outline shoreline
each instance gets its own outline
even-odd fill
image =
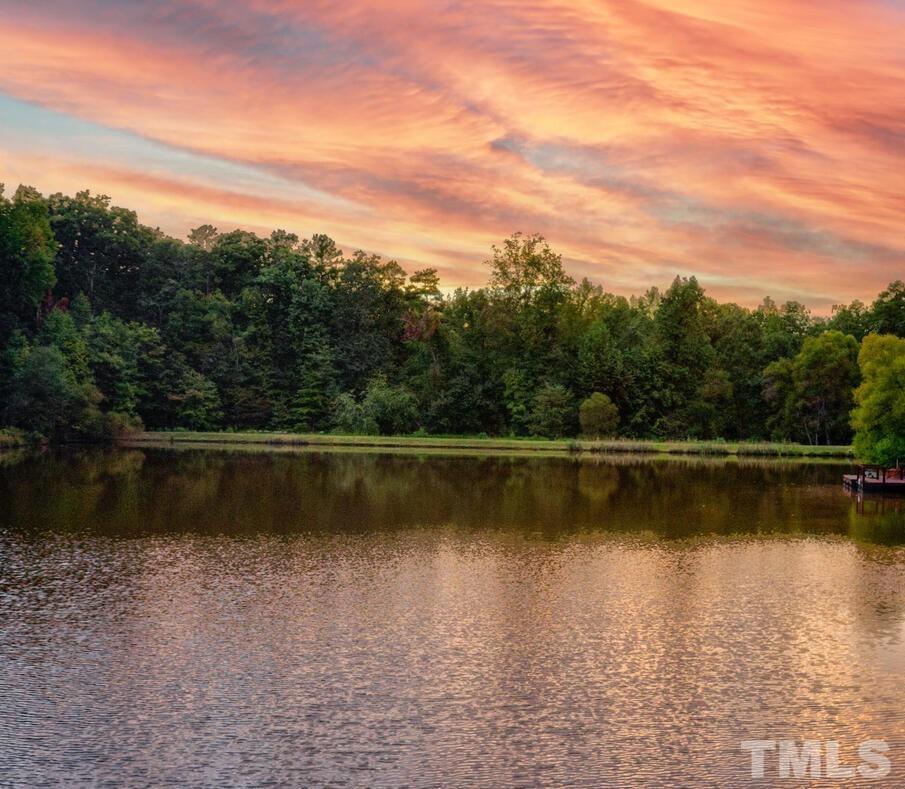
[[[119,443],[140,444],[214,446],[232,444],[267,446],[326,447],[450,450],[476,450],[501,453],[614,454],[662,454],[794,458],[828,458],[855,459],[851,446],[817,446],[768,442],[668,441],[616,439],[608,440],[559,439],[555,440],[412,436],[347,436],[341,435],[252,432],[215,432],[149,431],[123,436]]]

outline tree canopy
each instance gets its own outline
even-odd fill
[[[559,256],[541,236],[515,234],[491,251],[487,287],[446,292],[431,268],[408,275],[398,263],[364,251],[345,252],[323,234],[305,240],[281,229],[266,236],[202,225],[181,241],[141,224],[136,214],[90,192],[46,197],[22,186],[11,199],[0,197],[0,422],[63,440],[95,437],[134,423],[157,429],[256,429],[359,432],[568,436],[580,433],[665,438],[773,439],[841,443],[851,440],[849,413],[858,384],[856,423],[860,444],[873,446],[896,432],[902,389],[870,360],[905,334],[905,285],[895,281],[871,304],[839,305],[827,320],[813,316],[799,303],[765,301],[754,310],[713,300],[693,277],[678,277],[668,286],[628,300],[586,280],[574,282]]]
[[[859,455],[874,462],[889,465],[905,460],[905,339],[891,335],[868,335],[863,341],[859,356],[862,382],[855,393],[856,406],[853,416],[855,430],[854,447]]]

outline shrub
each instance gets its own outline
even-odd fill
[[[377,426],[377,431],[382,435],[395,435],[412,433],[416,428],[418,420],[417,402],[411,391],[405,387],[390,385],[383,376],[377,376],[369,382],[362,404],[366,419],[372,420]]]
[[[615,433],[619,423],[619,414],[618,409],[608,396],[599,392],[595,392],[582,402],[579,411],[579,416],[582,432],[585,436],[592,438],[598,438],[611,436]]]
[[[142,431],[144,427],[140,418],[136,416],[126,413],[113,411],[107,413],[105,417],[105,431],[109,437],[114,439],[128,436]]]
[[[378,431],[377,423],[366,413],[362,404],[356,401],[351,393],[343,393],[334,399],[332,409],[333,414],[332,421],[335,432],[340,434],[359,435],[376,435]]]

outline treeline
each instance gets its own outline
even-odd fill
[[[874,333],[905,337],[905,284],[896,280],[869,306],[857,302],[836,308],[829,319],[814,317],[801,303],[764,301],[756,310],[714,301],[693,278],[677,278],[668,288],[627,299],[566,275],[559,257],[541,237],[515,235],[493,250],[487,287],[442,294],[436,272],[427,268],[408,276],[396,262],[359,251],[348,257],[323,234],[304,240],[281,230],[266,238],[244,231],[219,232],[209,225],[193,230],[185,243],[139,223],[136,214],[89,193],[45,196],[21,186],[10,200],[0,195],[0,407],[3,423],[57,440],[96,439],[141,425],[154,429],[266,429],[303,431],[564,436],[614,434],[637,438],[770,439],[842,444],[852,440],[850,414],[861,375],[857,358],[863,337]]]

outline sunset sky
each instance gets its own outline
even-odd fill
[[[799,299],[823,313],[834,302],[873,298],[891,279],[905,276],[905,1],[883,0],[491,0],[412,2],[401,0],[0,0],[0,178],[10,192],[22,181],[46,193],[89,188],[139,212],[141,219],[180,237],[197,224],[331,234],[348,253],[357,247],[395,258],[408,268],[436,266],[445,285],[484,284],[489,247],[515,231],[544,233],[571,271],[625,295],[668,284],[676,274],[696,274],[712,296],[752,305],[766,296]]]

